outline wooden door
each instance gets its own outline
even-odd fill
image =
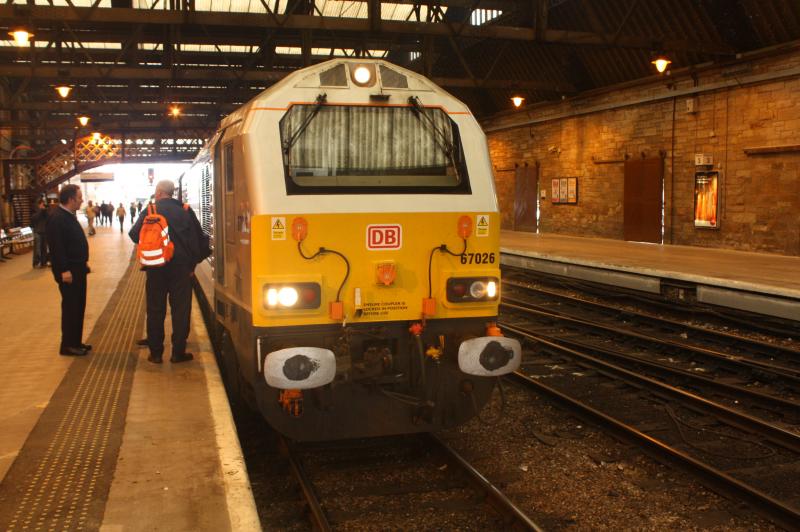
[[[626,161],[624,173],[624,239],[631,241],[662,243],[663,195],[663,159],[659,158]]]
[[[538,163],[531,165],[526,164],[523,166],[518,166],[515,171],[515,186],[514,209],[513,228],[515,231],[536,232],[538,223],[537,216],[538,180]]]

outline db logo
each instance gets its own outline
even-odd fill
[[[400,249],[402,244],[402,230],[400,224],[392,224],[390,225],[383,224],[379,225],[367,225],[367,248],[371,250],[388,249]]]

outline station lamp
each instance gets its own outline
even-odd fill
[[[169,113],[171,117],[175,118],[179,117],[181,113],[181,108],[177,105],[172,105],[169,110]]]
[[[15,44],[20,47],[28,45],[33,34],[23,28],[15,28],[7,33],[13,38]]]
[[[81,126],[84,127],[89,123],[90,119],[90,117],[86,115],[82,115],[77,118],[77,119]]]
[[[673,62],[663,54],[658,54],[651,62],[656,68],[659,73],[664,73],[669,65]]]
[[[525,98],[517,95],[512,97],[511,100],[515,108],[519,108],[522,104],[524,102]]]
[[[55,89],[61,98],[67,98],[71,92],[72,88],[71,86],[66,85],[62,85],[55,87]]]

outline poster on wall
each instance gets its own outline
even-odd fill
[[[702,172],[695,172],[695,219],[694,224],[696,228],[718,228],[718,188],[719,172],[716,171]]]
[[[551,182],[551,202],[555,204],[577,204],[578,187],[577,184],[577,177],[571,177],[569,178],[553,178]]]
[[[560,200],[559,187],[560,183],[560,179],[554,178],[552,181],[551,199],[552,203],[558,203]]]
[[[561,178],[559,187],[559,195],[560,203],[567,203],[568,199],[568,178]]]
[[[577,177],[568,178],[568,182],[567,203],[577,204]]]

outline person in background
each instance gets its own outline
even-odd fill
[[[125,208],[121,202],[116,210],[116,214],[119,220],[120,226],[120,231],[122,234],[123,230],[123,226],[126,213],[126,212]]]
[[[102,212],[100,206],[101,205],[95,204],[94,207],[95,217],[95,221],[96,225],[98,223],[102,224]]]
[[[104,215],[109,226],[110,228],[113,224],[113,217],[115,210],[115,209],[112,202],[110,202],[106,204],[105,211]]]
[[[143,205],[141,201],[139,201],[137,205],[137,213],[139,214],[141,213],[143,209]]]
[[[85,211],[87,219],[88,227],[88,235],[92,236],[96,234],[95,225],[96,211],[91,200],[89,200]]]
[[[31,218],[30,226],[34,233],[33,256],[33,268],[43,268],[47,265],[48,259],[46,236],[46,228],[48,217],[48,212],[44,200],[40,199],[36,205],[36,211]]]
[[[106,210],[107,206],[105,202],[106,201],[102,201],[99,207],[100,211],[100,223],[101,225],[105,225],[106,215]]]
[[[90,271],[88,262],[89,254],[88,242],[81,226],[75,214],[82,204],[82,193],[79,186],[70,184],[62,187],[59,193],[60,205],[51,213],[46,226],[46,234],[51,253],[52,272],[62,297],[61,308],[61,335],[60,354],[67,356],[84,356],[91,350],[91,346],[82,342],[87,286],[87,275]]]
[[[134,202],[131,202],[130,205],[129,209],[131,218],[131,224],[133,225],[135,222],[135,217],[137,213],[137,211],[136,206]]]

